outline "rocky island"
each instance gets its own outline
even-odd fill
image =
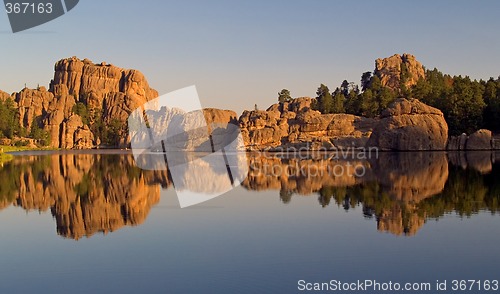
[[[407,151],[432,150],[488,150],[500,148],[500,141],[488,130],[482,129],[468,134],[455,134],[459,129],[453,124],[453,131],[450,135],[448,120],[453,122],[454,117],[446,114],[450,111],[444,106],[445,112],[412,97],[425,87],[426,75],[432,75],[432,71],[426,72],[423,66],[410,54],[397,55],[376,60],[374,73],[366,72],[362,78],[362,90],[352,83],[343,85],[332,93],[318,91],[318,97],[288,98],[272,105],[265,110],[244,111],[239,117],[234,111],[209,108],[202,110],[208,123],[239,125],[247,150],[280,150],[287,147],[306,148],[310,150],[318,149],[376,147],[382,150]],[[10,115],[12,128],[0,132],[0,145],[28,145],[37,146],[46,145],[52,148],[72,149],[109,148],[126,148],[130,146],[127,123],[127,118],[133,110],[158,96],[158,92],[150,87],[144,75],[136,70],[123,69],[104,62],[96,64],[87,59],[82,60],[73,57],[56,61],[54,76],[48,88],[40,86],[35,89],[24,88],[20,92],[9,94],[0,91],[2,117]],[[326,98],[341,102],[338,111],[331,103],[327,105]]]

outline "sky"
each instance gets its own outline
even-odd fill
[[[322,82],[333,90],[345,79],[359,83],[362,72],[373,71],[375,59],[403,53],[411,53],[428,68],[436,67],[445,73],[467,75],[474,79],[485,79],[500,76],[500,16],[500,1],[338,1],[330,0],[278,1],[231,1],[81,0],[77,7],[58,19],[27,31],[12,34],[6,13],[0,13],[0,89],[9,93],[21,90],[25,83],[32,88],[38,85],[48,85],[53,75],[53,66],[57,60],[73,56],[88,58],[96,63],[103,61],[120,67],[137,69],[144,73],[151,87],[163,94],[191,85],[196,85],[203,106],[230,109],[240,112],[244,109],[253,109],[255,104],[262,110],[277,101],[277,92],[284,88],[289,89],[293,97],[312,96]]]

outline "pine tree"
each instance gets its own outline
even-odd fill
[[[321,84],[316,93],[317,94],[316,109],[320,111],[320,112],[324,114],[331,113],[332,111],[333,103],[333,99],[329,89],[326,85],[322,84]]]
[[[280,104],[282,104],[286,102],[290,102],[292,100],[291,96],[290,91],[286,89],[282,89],[279,93],[278,91],[278,100]]]

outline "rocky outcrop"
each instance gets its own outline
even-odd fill
[[[451,136],[449,139],[447,147],[447,150],[455,150],[459,151],[462,150],[466,150],[466,144],[468,137],[466,134],[463,134],[459,136]]]
[[[8,99],[9,97],[10,99],[10,95],[7,93],[0,90],[0,101],[4,101]]]
[[[375,70],[374,74],[380,78],[382,86],[390,88],[394,90],[399,90],[403,84],[408,88],[416,84],[418,80],[425,77],[425,72],[421,63],[416,60],[415,56],[406,53],[402,55],[396,54],[390,57],[376,60],[375,65]]]
[[[466,149],[469,150],[491,150],[492,148],[492,135],[491,131],[487,130],[481,129],[470,135],[467,141],[466,145]]]
[[[95,64],[87,59],[83,60],[73,57],[58,61],[55,65],[54,77],[50,84],[49,90],[42,86],[35,89],[24,89],[13,96],[18,108],[20,123],[23,128],[30,132],[34,122],[41,128],[50,134],[51,140],[50,146],[56,148],[90,148],[104,144],[113,146],[124,147],[128,145],[129,141],[126,122],[130,113],[135,109],[146,102],[158,96],[157,92],[150,88],[143,74],[136,70],[123,69],[105,63]],[[77,103],[83,105],[80,110],[84,112],[75,112],[74,107]],[[102,137],[107,134],[113,134],[107,138]],[[84,121],[82,115],[86,116]],[[0,93],[2,97],[6,95]]]
[[[210,152],[222,149],[231,144],[230,149],[244,150],[244,146],[237,123],[237,117],[234,111],[209,108],[187,112],[177,108],[171,108],[164,106],[159,108],[155,107],[148,108],[155,101],[151,101],[147,106],[146,117],[140,110],[133,113],[128,121],[131,140],[131,147],[137,149],[145,149],[171,151],[197,151]],[[148,128],[145,127],[147,119]]]
[[[447,150],[454,151],[467,151],[490,150],[500,150],[500,140],[494,136],[490,130],[482,129],[475,132],[469,136],[467,134],[463,134],[459,136],[451,136],[448,143]]]
[[[238,123],[238,118],[237,113],[231,110],[225,110],[213,108],[204,108],[203,111],[204,117],[210,132],[212,128],[212,126],[217,125],[223,125],[231,123],[235,125],[239,124]]]
[[[187,113],[183,118],[177,117],[175,121],[180,130],[192,130],[193,126],[207,125],[209,134],[221,142],[227,125],[239,125],[246,146],[250,150],[273,150],[278,151],[288,148],[307,150],[368,147],[379,147],[385,150],[441,150],[446,148],[450,150],[482,150],[500,148],[500,140],[493,138],[488,140],[489,135],[484,132],[468,136],[452,137],[446,144],[447,126],[441,111],[412,99],[400,99],[379,117],[374,119],[345,114],[322,114],[311,107],[315,98],[301,97],[282,104],[273,104],[266,110],[244,111],[239,119],[234,111],[208,108],[197,114]],[[158,93],[150,87],[143,74],[136,70],[120,68],[104,62],[96,64],[87,59],[82,60],[74,57],[58,61],[55,65],[55,72],[49,88],[25,89],[12,95],[0,91],[0,101],[12,97],[17,108],[21,126],[28,135],[34,126],[43,129],[51,138],[50,147],[70,149],[75,148],[84,149],[96,147],[128,147],[130,143],[127,120],[133,110],[157,97]],[[409,88],[426,75],[422,66],[411,54],[396,55],[382,59],[377,59],[375,72],[384,86],[398,91],[402,84]],[[188,131],[185,135],[194,142],[189,146],[178,146],[184,150],[194,150],[208,141],[207,136],[195,131]],[[170,110],[170,114],[153,119],[148,123],[168,130],[164,120],[182,110]],[[34,143],[43,143],[46,139],[37,139]]]
[[[30,130],[33,123],[35,119],[42,120],[44,114],[48,112],[49,106],[54,99],[53,93],[47,91],[46,87],[41,87],[37,89],[31,89],[25,88],[15,95],[15,99],[16,103],[17,103],[21,126],[29,130]]]
[[[94,64],[89,59],[81,60],[74,57],[61,60],[56,63],[54,77],[50,89],[56,93],[57,87],[61,85],[61,96],[66,96],[64,85],[67,89],[67,95],[75,97],[77,101],[85,104],[89,113],[94,114],[90,119],[89,124],[99,123],[105,126],[112,126],[113,140],[104,143],[123,147],[128,145],[129,141],[126,122],[130,113],[135,109],[150,100],[157,97],[158,93],[150,87],[143,74],[136,70],[124,69],[106,63]],[[94,133],[93,145],[98,145],[97,137]],[[89,137],[84,140],[78,139],[82,142],[88,141]],[[63,141],[60,145],[65,145]],[[99,138],[104,140],[107,138]]]
[[[376,120],[347,114],[322,114],[318,111],[311,109],[313,98],[301,97],[282,104],[274,104],[265,111],[244,111],[239,120],[245,144],[250,150],[260,150],[278,148],[287,148],[291,147],[313,149],[351,148],[365,146]]]
[[[382,150],[407,151],[416,150],[445,150],[447,145],[448,135],[448,127],[442,112],[421,102],[416,99],[398,99],[387,109],[383,111],[381,118],[374,130],[368,142],[368,146],[378,147]]]

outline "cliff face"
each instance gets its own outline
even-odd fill
[[[377,59],[375,63],[375,70],[374,74],[379,77],[383,86],[390,88],[394,90],[400,89],[401,85],[403,84],[408,88],[416,84],[420,78],[425,78],[425,72],[421,63],[416,60],[415,56],[406,53],[402,55],[396,54],[390,57]]]
[[[137,107],[158,96],[157,92],[150,88],[143,74],[136,70],[127,70],[104,63],[96,64],[87,59],[81,60],[74,57],[61,60],[56,63],[54,77],[48,90],[44,86],[37,89],[24,89],[14,95],[14,99],[17,104],[21,126],[29,131],[35,122],[40,128],[48,132],[51,138],[51,147],[84,149],[103,144],[107,145],[126,146],[129,142],[126,120],[131,112]],[[106,142],[101,142],[102,133],[113,133],[112,138]],[[84,106],[79,112],[74,112],[74,106],[78,103]]]

